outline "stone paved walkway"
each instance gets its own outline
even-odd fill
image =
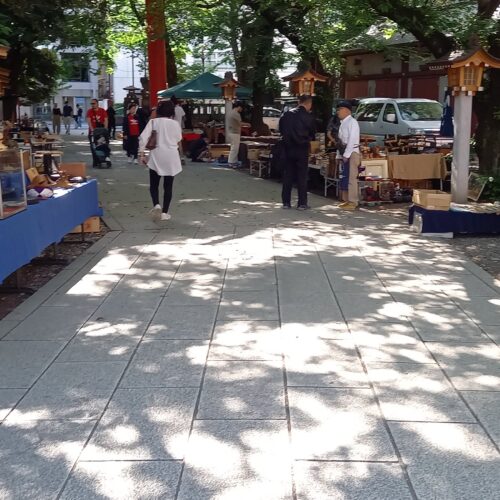
[[[500,485],[500,284],[445,243],[419,238],[397,221],[367,212],[343,213],[329,200],[312,196],[310,212],[284,211],[279,207],[279,184],[250,177],[245,173],[192,164],[176,179],[171,221],[158,226],[144,215],[149,207],[147,176],[143,168],[125,163],[118,152],[112,171],[95,171],[111,232],[0,323],[0,499],[132,499],[233,500],[317,499],[461,499],[498,500]],[[88,158],[84,137],[74,139],[66,158]]]

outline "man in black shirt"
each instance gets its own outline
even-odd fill
[[[284,164],[282,198],[283,208],[291,208],[291,194],[294,181],[297,181],[298,199],[297,209],[304,210],[309,208],[307,204],[307,191],[308,159],[310,142],[315,136],[314,117],[310,114],[312,106],[312,97],[307,95],[301,95],[299,99],[297,107],[285,113],[280,120],[279,125],[279,129],[282,136],[284,147]]]
[[[108,129],[110,137],[114,140],[115,139],[116,131],[116,111],[114,110],[113,103],[110,99],[108,102],[107,112],[108,116]]]
[[[70,106],[68,101],[65,101],[63,108],[63,121],[65,128],[65,132],[68,136],[70,133],[71,125],[73,118],[72,119],[73,108]]]

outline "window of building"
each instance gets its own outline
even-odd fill
[[[90,70],[90,62],[88,57],[86,54],[76,53],[66,53],[61,55],[62,60],[65,68],[66,76],[67,81],[74,82],[89,82]]]

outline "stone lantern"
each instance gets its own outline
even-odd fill
[[[429,65],[430,70],[443,69],[448,69],[448,87],[455,97],[454,114],[454,136],[451,184],[453,201],[459,203],[467,203],[469,170],[470,141],[472,110],[472,98],[478,92],[483,90],[482,83],[484,68],[500,68],[500,60],[492,56],[482,48],[476,48],[467,52],[463,51],[452,52]]]
[[[320,74],[310,68],[305,69],[299,69],[295,72],[282,78],[283,81],[290,82],[290,93],[296,96],[305,95],[315,96],[315,81],[324,82],[329,78]]]

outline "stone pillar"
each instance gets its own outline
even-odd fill
[[[454,132],[453,155],[451,179],[451,183],[452,201],[458,203],[467,203],[470,154],[470,139],[473,96],[462,93],[455,96],[454,117]]]

